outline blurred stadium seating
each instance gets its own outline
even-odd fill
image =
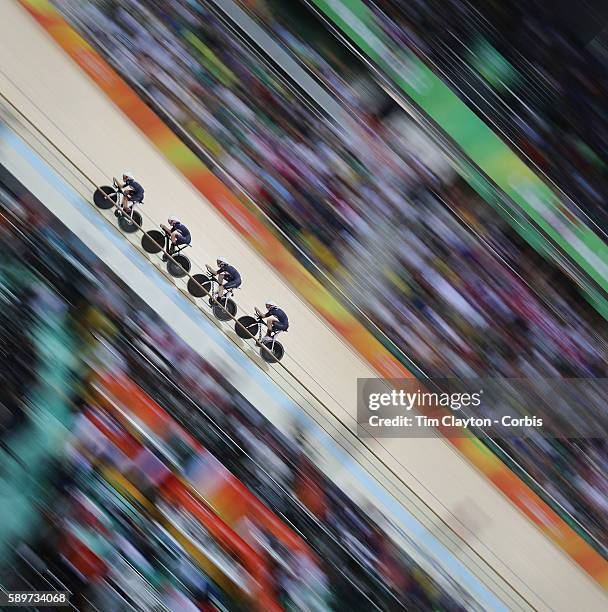
[[[538,1],[501,3],[460,0],[445,2],[404,3],[390,0],[367,3],[374,9],[380,25],[397,44],[405,45],[429,58],[448,75],[462,95],[468,96],[520,149],[567,193],[603,228],[607,227],[608,215],[605,200],[608,177],[604,154],[608,145],[608,125],[603,107],[608,91],[608,73],[600,41],[580,40],[580,27],[565,28],[563,12],[554,5]],[[569,11],[569,20],[580,26],[580,20]],[[587,7],[580,6],[580,13],[586,12]]]
[[[195,7],[179,0],[153,6],[134,0],[82,3],[60,0],[55,2],[161,115],[185,132],[253,197],[304,253],[303,262],[320,266],[389,338],[393,349],[405,353],[427,375],[469,377],[477,375],[522,378],[563,377],[606,377],[606,325],[562,275],[532,252],[463,182],[434,174],[394,128],[395,123],[408,121],[393,108],[378,114],[335,68],[282,21],[274,21],[273,11],[258,10],[257,18],[320,77],[359,117],[358,133],[344,134],[296,95],[269,63],[243,46],[205,3]],[[601,551],[606,546],[606,499],[605,440],[572,440],[531,436],[521,440],[499,440],[496,444],[542,486],[544,499],[568,512],[589,531]]]
[[[3,556],[1,570],[4,589],[71,589],[77,609],[253,609],[296,609],[321,610],[350,604],[361,610],[415,608],[453,610],[472,609],[473,601],[438,567],[439,582],[425,571],[387,536],[378,520],[383,518],[371,508],[361,509],[316,469],[311,451],[302,437],[286,438],[231,386],[223,374],[191,349],[147,305],[112,274],[93,254],[0,167],[0,237],[3,259],[10,256],[11,266],[0,265],[4,311],[0,324],[4,344],[20,340],[15,368],[37,364],[31,329],[54,311],[63,322],[66,348],[72,346],[71,372],[59,439],[64,452],[51,455],[40,440],[28,439],[41,448],[44,473],[36,475],[45,492],[30,491],[30,501],[44,519],[18,540],[9,541],[16,554]],[[8,452],[32,415],[46,412],[33,391],[35,366],[25,374],[5,372],[12,389],[10,400],[19,406],[19,418],[2,416],[2,439]],[[21,288],[11,291],[10,274],[20,281]],[[8,483],[16,490],[23,486],[20,477]],[[6,318],[17,309],[23,318]],[[2,465],[18,459],[2,456]]]

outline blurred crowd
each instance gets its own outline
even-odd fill
[[[62,313],[78,349],[70,404],[72,412],[64,453],[47,465],[44,498],[37,501],[47,521],[32,537],[14,545],[15,558],[2,560],[2,585],[6,588],[70,589],[74,594],[72,603],[82,610],[128,608],[185,610],[248,609],[245,553],[234,544],[242,535],[243,525],[226,538],[226,525],[238,504],[235,494],[217,506],[232,509],[226,516],[214,517],[216,509],[188,510],[183,501],[194,499],[186,487],[183,500],[173,493],[198,474],[209,477],[212,464],[207,452],[218,462],[213,477],[235,478],[242,496],[254,494],[253,511],[243,517],[260,539],[248,542],[269,569],[265,579],[270,595],[285,609],[331,610],[350,604],[361,610],[406,608],[448,610],[474,609],[474,604],[446,572],[433,561],[435,580],[387,536],[379,522],[385,519],[372,507],[360,508],[320,472],[302,431],[284,436],[230,384],[225,374],[198,354],[102,264],[94,255],[20,187],[9,192],[2,187],[0,220],[11,219],[8,225],[0,224],[0,240],[11,267],[0,266],[4,300],[11,274],[43,301],[31,300],[22,320],[34,324],[52,308]],[[149,430],[136,409],[138,402],[155,407],[150,414],[163,425]],[[127,391],[119,401],[105,379],[128,381]],[[4,338],[16,332],[14,322],[1,317],[0,332]],[[28,393],[32,375],[24,368],[20,394]],[[192,541],[212,563],[203,562],[184,541]],[[293,547],[294,540],[310,552],[303,556]],[[293,535],[280,539],[280,530]],[[237,595],[227,584],[237,584]]]
[[[119,349],[124,371],[173,416],[242,483],[289,525],[319,554],[320,566],[314,570],[316,599],[324,602],[318,609],[346,604],[369,606],[362,599],[363,592],[382,609],[397,609],[401,606],[421,608],[459,609],[458,604],[411,559],[389,539],[373,518],[376,513],[372,508],[360,509],[315,467],[314,452],[300,431],[291,438],[283,435],[234,389],[222,373],[197,354],[159,321],[140,310],[126,317],[127,322],[115,339],[115,347]],[[298,573],[297,562],[287,548],[271,536],[271,544],[287,565],[288,576],[283,569],[277,567],[276,588],[283,591],[279,599],[292,601],[286,608],[292,609],[299,600],[311,600],[298,590],[314,588],[295,577]],[[195,461],[185,467],[187,473]]]
[[[306,61],[308,66],[323,66],[324,79],[339,96],[348,89],[349,104],[361,119],[344,132],[299,100],[269,66],[247,51],[206,5],[174,0],[152,5],[137,0],[97,1],[84,5],[68,0],[56,1],[66,15],[87,32],[117,68],[160,113],[186,130],[263,208],[316,265],[322,267],[389,338],[394,351],[406,354],[422,371],[431,376],[536,378],[565,377],[606,377],[607,358],[606,326],[567,280],[523,243],[503,220],[460,180],[435,173],[395,127],[396,110],[386,113],[370,112],[333,68],[282,23],[262,22]],[[598,538],[606,542],[605,500],[608,484],[602,463],[594,461],[604,443],[561,441],[530,437],[518,444],[501,439],[500,444]],[[258,19],[270,19],[268,11],[257,13]],[[559,467],[565,462],[571,466],[567,473]],[[399,115],[398,125],[408,121]]]
[[[608,92],[608,73],[604,58],[593,44],[577,37],[577,32],[566,28],[563,17],[553,5],[537,1],[517,0],[507,3],[466,0],[403,2],[396,0],[365,1],[375,13],[380,26],[391,40],[431,59],[447,73],[460,91],[468,96],[507,134],[526,155],[546,173],[604,229],[608,224],[608,209],[605,198],[608,187],[608,167],[604,153],[608,148],[608,124],[604,107]],[[505,61],[509,63],[504,79],[492,77],[493,64]],[[489,88],[480,87],[480,81],[485,81]]]
[[[29,286],[10,277],[15,269],[10,260],[17,255],[14,249],[9,248],[3,251],[0,260],[0,298],[2,306],[0,310],[0,353],[3,366],[0,372],[0,387],[3,391],[0,395],[0,444],[4,444],[7,438],[16,433],[25,422],[27,417],[26,402],[28,391],[34,385],[37,378],[37,363],[38,355],[31,336],[33,322],[31,314],[34,299]]]
[[[0,258],[0,346],[2,357],[0,375],[0,442],[5,450],[10,451],[12,440],[28,429],[35,393],[39,386],[41,373],[40,336],[41,323],[50,324],[57,318],[62,319],[74,306],[78,300],[66,277],[71,270],[70,266],[53,267],[54,259],[45,257],[44,249],[38,249],[35,238],[43,231],[45,214],[37,214],[26,206],[21,206],[8,185],[4,183],[7,175],[0,165],[0,240],[2,247]],[[27,240],[19,239],[18,228],[14,222],[15,217],[30,227]],[[45,279],[47,284],[40,282],[41,277]],[[57,294],[63,295],[64,299],[58,299]]]

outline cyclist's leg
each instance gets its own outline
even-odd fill
[[[143,200],[138,200],[131,200],[130,203],[129,214],[131,214],[132,216],[134,209],[135,211],[135,205],[144,203],[143,202]]]
[[[178,239],[179,233],[176,231],[172,231],[169,235],[169,242],[170,240],[169,249],[169,254],[173,254],[178,245]]]
[[[282,323],[277,320],[277,321],[273,323],[272,332],[273,336],[275,336],[278,332],[283,331],[287,331],[288,327],[288,326]]]
[[[224,277],[224,281],[222,284],[222,294],[229,290],[237,288],[241,283],[234,280],[225,281],[225,275],[223,275]]]
[[[133,205],[131,200],[130,193],[129,191],[125,191],[124,190],[122,199],[121,204],[122,211],[126,214],[130,214],[132,206]]]
[[[267,331],[266,337],[271,337],[272,332],[273,334],[273,329],[276,323],[278,323],[278,319],[273,316],[271,316],[266,319]]]
[[[218,289],[217,294],[218,298],[220,298],[224,295],[226,282],[225,284],[225,274],[221,272],[217,274]]]
[[[171,232],[171,252],[173,252],[180,246],[190,244],[191,240],[186,238],[177,231]]]

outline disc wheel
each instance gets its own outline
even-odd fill
[[[231,299],[225,297],[218,300],[214,300],[213,308],[213,313],[216,318],[221,321],[227,321],[232,319],[235,315],[237,311],[237,307],[235,302]]]
[[[125,215],[121,215],[118,219],[118,224],[121,230],[126,233],[133,233],[137,231],[141,226],[143,221],[142,215],[137,211],[133,211],[131,217]]]
[[[165,237],[164,233],[159,230],[151,230],[142,235],[142,247],[147,253],[154,254],[160,252],[164,248],[165,244]]]
[[[191,267],[191,263],[189,259],[184,255],[178,254],[173,257],[173,260],[169,260],[167,263],[167,269],[170,275],[176,278],[180,278],[186,275],[189,271]]]
[[[263,342],[260,348],[260,354],[262,358],[268,363],[276,363],[281,360],[284,355],[284,348],[280,342],[271,340],[267,340]]]
[[[258,333],[259,329],[259,322],[255,318],[251,316],[246,315],[239,318],[235,324],[235,330],[238,336],[243,339],[249,340],[256,337]]]
[[[118,195],[115,189],[111,186],[102,186],[97,189],[94,193],[94,202],[97,207],[101,209],[109,209],[116,205],[118,201]]]
[[[211,278],[203,274],[194,274],[188,281],[187,288],[189,293],[193,296],[199,298],[210,294],[213,283]]]

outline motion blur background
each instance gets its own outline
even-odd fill
[[[608,378],[608,311],[605,288],[608,168],[604,157],[608,147],[605,6],[586,2],[574,11],[561,3],[445,1],[341,3],[358,14],[404,67],[420,60],[502,139],[550,190],[555,213],[589,234],[595,269],[571,256],[578,244],[560,223],[548,228],[501,189],[501,182],[470,159],[456,132],[451,133],[418,101],[412,101],[392,78],[323,7],[341,2],[220,1],[54,0],[52,4],[195,154],[244,201],[254,201],[283,245],[416,377]],[[449,569],[449,564],[372,505],[358,503],[320,470],[314,445],[295,423],[287,436],[232,384],[228,361],[221,366],[193,350],[150,305],[123,282],[25,186],[0,165],[0,321],[3,357],[0,432],[2,587],[12,590],[69,588],[77,609],[323,610],[351,606],[357,610],[467,610],[488,607]],[[532,433],[521,439],[491,439],[480,430],[479,439],[605,562],[608,554],[608,459],[605,430],[594,438],[574,439]],[[568,403],[555,408],[563,419],[578,418]],[[605,410],[605,398],[589,397],[598,410]]]

